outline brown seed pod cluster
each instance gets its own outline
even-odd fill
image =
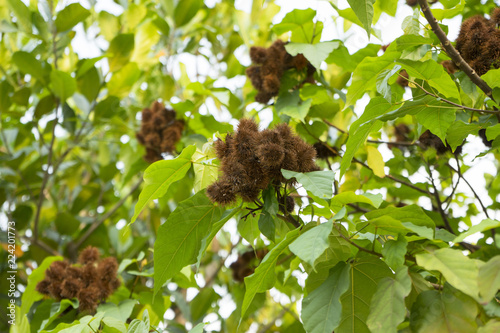
[[[77,298],[79,301],[79,311],[94,313],[99,302],[104,301],[119,287],[120,282],[117,277],[118,263],[114,257],[105,258],[99,261],[99,253],[97,248],[89,246],[81,252],[78,261],[79,265],[71,265],[65,261],[56,261],[52,263],[45,273],[45,279],[39,282],[35,289],[42,294],[52,297],[56,300]]]
[[[152,163],[162,159],[162,153],[172,153],[175,148],[175,144],[180,140],[184,126],[184,121],[176,119],[176,111],[167,109],[161,102],[156,101],[152,103],[151,108],[146,108],[142,110],[141,131],[135,134],[140,144],[144,145],[146,149],[146,154],[144,157],[145,161]]]
[[[230,265],[230,269],[232,270],[232,275],[234,280],[239,282],[243,282],[245,277],[253,274],[256,266],[255,264],[257,260],[260,261],[263,259],[268,252],[268,250],[264,249],[260,249],[255,251],[248,251],[238,256],[237,260]]]
[[[262,190],[267,188],[269,184],[278,185],[286,181],[281,173],[281,169],[299,172],[308,172],[320,170],[314,161],[316,154],[315,148],[304,142],[299,136],[293,134],[288,124],[280,124],[273,129],[259,130],[257,124],[251,119],[241,119],[237,131],[233,134],[227,134],[225,141],[218,139],[214,144],[217,156],[220,161],[221,177],[214,183],[207,188],[207,195],[213,201],[225,205],[234,203],[238,194],[245,202],[252,202],[256,200]]]
[[[431,147],[435,149],[438,155],[440,155],[444,154],[448,151],[452,152],[451,147],[447,144],[448,145],[443,144],[442,140],[437,136],[432,133],[428,130],[427,130],[419,137],[419,141],[421,145],[424,149]],[[455,154],[459,155],[462,151],[462,144],[455,149],[454,155]]]
[[[464,59],[479,76],[483,75],[490,70],[491,67],[500,68],[500,32],[497,28],[500,23],[500,8],[495,8],[493,11],[489,20],[481,16],[474,16],[469,18],[462,22],[461,29],[456,41],[456,48]]]
[[[271,98],[278,95],[281,85],[281,78],[286,70],[294,68],[300,71],[306,68],[307,76],[303,83],[315,83],[313,76],[316,69],[309,62],[302,54],[293,56],[288,53],[285,48],[285,43],[280,40],[276,40],[269,48],[257,47],[251,47],[250,52],[250,58],[255,65],[249,67],[245,72],[250,79],[252,84],[258,91],[255,100],[260,103],[264,104],[268,103]]]

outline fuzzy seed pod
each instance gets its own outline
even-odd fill
[[[89,246],[83,250],[80,254],[78,260],[78,262],[84,265],[89,263],[93,263],[99,260],[100,257],[98,249],[94,247],[90,246]]]

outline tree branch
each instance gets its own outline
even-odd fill
[[[118,201],[108,212],[98,219],[97,218],[93,223],[87,230],[80,238],[79,240],[69,244],[68,247],[68,252],[72,258],[76,257],[77,250],[99,226],[116,212],[120,208],[130,195],[132,195],[139,187],[143,181],[141,177],[141,179],[133,185],[128,194],[127,194]]]
[[[446,35],[439,25],[436,18],[433,15],[426,0],[417,0],[426,19],[430,25],[433,31],[441,42],[442,46],[445,50],[448,55],[452,60],[471,80],[474,83],[489,97],[493,100],[492,94],[492,90],[485,81],[480,78],[477,74],[465,61],[461,56],[459,52],[452,46]]]

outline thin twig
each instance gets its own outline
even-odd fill
[[[116,203],[108,212],[98,219],[97,218],[93,223],[87,230],[84,235],[81,236],[79,240],[69,244],[68,247],[68,252],[73,255],[75,255],[78,249],[99,226],[116,212],[123,204],[128,198],[131,195],[136,191],[143,182],[142,178],[132,186],[129,192]]]
[[[452,60],[471,80],[474,83],[489,97],[494,100],[492,94],[492,90],[485,81],[481,79],[477,73],[467,64],[460,54],[451,44],[443,30],[440,27],[437,20],[433,15],[426,0],[417,0],[426,19],[430,25],[433,31],[436,35],[440,41],[443,47],[448,55]]]
[[[494,114],[498,114],[500,111],[498,110],[493,110],[495,111],[490,110],[486,110],[473,108],[461,105],[448,100],[428,91],[423,87],[417,83],[413,81],[409,81],[423,91],[424,93],[428,95],[436,98],[446,103],[461,109],[471,111],[485,113]]]
[[[56,127],[58,124],[58,111],[60,104],[59,100],[56,106],[55,113],[55,117],[52,130],[52,136],[51,141],[49,147],[47,161],[47,166],[43,178],[40,190],[38,203],[37,204],[36,213],[34,221],[33,238],[35,242],[38,240],[38,226],[42,207],[44,199],[44,191],[50,177],[50,171],[52,164],[53,153],[55,140],[56,136],[55,131]]]

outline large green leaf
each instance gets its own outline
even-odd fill
[[[41,62],[32,54],[24,51],[16,51],[12,56],[12,60],[21,71],[34,77],[38,79],[43,80],[43,71]]]
[[[179,2],[175,8],[174,15],[174,19],[176,26],[180,27],[188,23],[197,13],[203,5],[203,0],[184,0]]]
[[[370,333],[366,323],[370,310],[372,298],[377,289],[377,285],[381,279],[392,275],[392,272],[384,262],[377,258],[369,257],[365,257],[349,264],[350,280],[348,291],[343,294],[341,298],[342,310],[342,314],[341,321],[338,327],[334,329],[335,333]]]
[[[415,231],[423,236],[433,239],[435,224],[433,220],[425,214],[425,212],[418,205],[410,205],[403,207],[387,207],[383,209],[376,210],[366,213],[367,219],[372,222],[375,226],[382,227],[384,226],[384,219],[387,219],[387,225],[390,225],[389,221],[394,220],[399,221],[404,228]],[[418,227],[424,228],[421,231]]]
[[[492,319],[488,321],[485,326],[479,327],[477,333],[498,333],[500,330],[500,321],[493,319]]]
[[[295,43],[309,43],[313,44],[321,38],[322,23],[321,28],[312,21],[316,15],[316,11],[312,9],[296,9],[286,14],[280,23],[274,25],[272,29],[278,36],[289,31],[291,32],[291,41]]]
[[[374,195],[369,193],[359,194],[359,195],[352,191],[346,191],[348,192],[343,192],[336,195],[332,198],[330,206],[334,211],[338,211],[344,206],[350,203],[365,203],[370,205],[376,208],[378,208],[383,201],[383,198],[381,194]]]
[[[303,185],[305,189],[309,191],[316,196],[323,198],[331,198],[333,193],[332,187],[335,175],[333,171],[316,171],[304,173],[301,173],[288,170],[282,169],[282,173],[285,178],[289,179],[294,178]]]
[[[86,9],[78,3],[73,3],[66,6],[58,13],[55,21],[55,25],[57,29],[57,31],[61,32],[69,30],[79,23],[84,20],[90,15],[90,11]]]
[[[215,152],[211,143],[205,143],[200,151],[198,148],[192,157],[193,165],[193,169],[195,174],[194,187],[194,191],[197,192],[207,187],[215,181],[218,177],[218,166],[213,163],[215,159]]]
[[[372,333],[398,333],[397,327],[404,319],[406,315],[406,309],[404,301],[405,297],[408,296],[411,290],[411,280],[408,274],[408,268],[404,266],[396,272],[395,278],[386,277],[381,280],[377,286],[377,290],[373,296],[370,308],[370,313],[367,320],[367,325]]]
[[[428,106],[416,114],[417,121],[428,129],[434,134],[437,135],[445,144],[446,134],[449,128],[455,120],[456,116],[455,116],[457,109],[446,107],[441,105],[437,106],[428,105]]]
[[[340,179],[341,179],[350,166],[353,158],[355,154],[359,148],[364,143],[368,136],[372,131],[380,129],[383,123],[379,121],[371,121],[366,123],[361,126],[351,135],[350,134],[346,146],[346,151],[343,156],[341,162],[340,175]]]
[[[133,52],[131,56],[131,61],[138,63],[139,67],[143,69],[147,66],[152,65],[157,63],[157,59],[152,56],[147,57],[152,51],[154,46],[157,45],[160,39],[160,35],[156,27],[153,22],[149,21],[140,25],[138,29],[136,30],[134,40],[134,48]]]
[[[284,239],[273,248],[264,258],[253,274],[245,278],[246,291],[243,300],[241,312],[241,317],[244,317],[256,294],[264,292],[274,286],[276,280],[275,267],[277,259],[299,235],[300,229],[294,229],[287,234]]]
[[[408,241],[404,235],[399,235],[397,240],[389,240],[384,243],[384,247],[382,249],[382,254],[386,263],[387,263],[389,267],[394,270],[399,268],[404,265],[405,261],[405,257],[407,250]]]
[[[304,323],[304,328],[311,333],[331,333],[335,327],[339,325],[341,317],[342,309],[340,301],[340,297],[346,292],[349,287],[349,266],[344,262],[339,262],[330,272],[331,275],[316,289],[303,299],[301,317]]]
[[[185,148],[179,156],[172,160],[164,160],[153,163],[144,171],[144,177],[145,185],[140,194],[130,223],[134,222],[142,211],[151,200],[157,199],[165,195],[168,189],[172,183],[181,179],[184,177],[191,166],[191,158],[197,148],[193,145]]]
[[[470,227],[467,231],[462,233],[456,237],[452,242],[457,243],[461,242],[467,237],[476,233],[500,227],[500,221],[488,219],[484,219],[486,220],[483,220],[479,223]]]
[[[379,75],[384,70],[392,68],[395,65],[394,60],[400,57],[400,52],[388,49],[381,57],[365,57],[361,63],[356,68],[353,74],[351,86],[348,89],[345,106],[348,107],[355,104],[356,101],[366,93],[376,88],[376,82]]]
[[[36,291],[36,285],[45,278],[45,272],[53,261],[61,261],[64,259],[59,256],[52,256],[50,257],[46,257],[40,265],[30,274],[28,278],[28,282],[25,290],[22,295],[21,304],[21,315],[27,314],[31,307],[33,303],[43,298],[43,295]]]
[[[416,255],[417,264],[427,270],[434,270],[439,272],[443,275],[447,282],[464,293],[478,300],[479,287],[478,289],[478,278],[480,261],[471,259],[464,255],[461,251],[448,248],[443,248],[438,250],[422,252]]]
[[[476,318],[478,311],[477,304],[469,297],[445,285],[444,291],[440,292],[433,290],[424,291],[419,294],[411,309],[410,324],[411,331],[415,333],[439,333],[448,332],[475,333],[477,330]]]
[[[295,57],[298,54],[303,54],[316,69],[320,68],[322,62],[329,56],[332,51],[340,46],[340,42],[336,41],[329,42],[322,42],[314,44],[300,43],[288,43],[285,47],[288,53]]]
[[[32,14],[28,7],[20,0],[6,0],[10,8],[16,17],[20,25],[23,29],[25,31],[31,33],[32,29]]]
[[[154,278],[155,282],[154,289],[155,294],[162,288],[163,284],[181,270],[184,266],[195,263],[202,244],[203,239],[209,234],[213,224],[221,218],[223,210],[222,208],[214,205],[207,197],[203,190],[188,199],[181,202],[174,211],[169,216],[165,222],[158,230],[158,237],[154,245]]]
[[[137,82],[140,77],[141,73],[140,69],[136,63],[131,62],[128,63],[122,68],[117,72],[114,73],[107,85],[109,94],[117,97],[124,98],[129,94],[131,89]]]
[[[477,134],[481,127],[480,125],[474,124],[468,124],[458,120],[452,124],[448,129],[446,139],[447,143],[449,144],[453,151],[460,145],[462,144],[469,134]]]
[[[311,267],[315,267],[316,260],[320,257],[329,246],[329,238],[333,225],[333,221],[328,221],[330,222],[323,223],[307,231],[296,239],[290,246],[290,250],[302,260],[308,263]]]
[[[363,25],[363,26],[367,32],[369,38],[370,35],[371,27],[374,13],[373,5],[375,2],[375,0],[347,0],[350,6],[356,15]]]
[[[135,43],[134,34],[117,34],[110,43],[108,50],[108,60],[110,71],[113,72],[117,71],[127,64],[133,52]]]
[[[496,294],[500,288],[500,255],[497,255],[489,260],[488,262],[479,268],[479,274],[478,279],[479,291],[481,295],[481,299],[485,302],[489,302]]]
[[[76,90],[76,80],[69,74],[65,72],[58,70],[52,70],[50,74],[50,78],[53,92],[56,96],[60,98],[61,101],[65,101],[67,98],[71,97]]]

